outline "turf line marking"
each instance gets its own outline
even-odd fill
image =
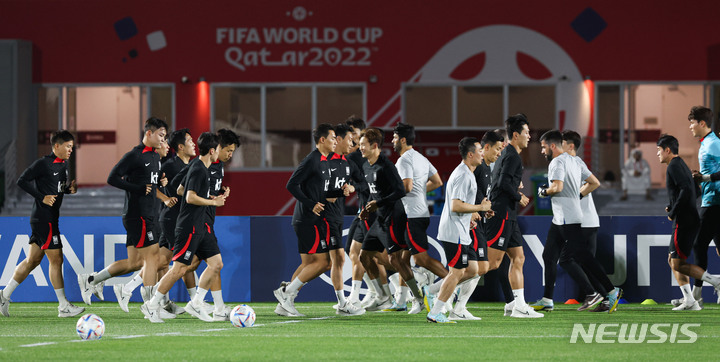
[[[120,336],[112,337],[115,339],[130,339],[135,338],[146,337],[146,335],[128,335],[124,336]]]
[[[23,345],[18,346],[20,347],[32,347],[48,345],[53,345],[58,343],[56,342],[43,342],[39,343]]]
[[[230,328],[217,328],[215,329],[210,329],[198,330],[198,332],[208,332],[219,331],[223,331],[230,330]]]
[[[303,321],[301,320],[289,320],[287,321],[275,322],[272,324],[282,324],[295,323],[299,323]]]
[[[181,335],[181,333],[179,332],[168,332],[164,333],[159,333],[153,334],[156,336],[174,336]]]

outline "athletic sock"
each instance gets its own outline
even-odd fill
[[[344,292],[344,290],[340,289],[342,290],[335,290],[335,292],[338,302],[338,306],[342,307],[343,306],[344,306],[346,302]]]
[[[434,304],[432,309],[431,310],[430,315],[437,315],[443,313],[446,302],[437,299]]]
[[[428,285],[428,290],[430,294],[432,294],[437,295],[440,291],[442,284],[442,283],[444,279],[440,279],[438,280],[429,286]]]
[[[358,280],[354,280],[353,279],[352,284],[351,292],[348,298],[351,303],[355,302],[355,301],[359,300],[359,294],[362,283],[363,282]]]
[[[381,287],[379,279],[374,279],[370,280],[368,285],[369,285],[372,291],[378,296],[382,296],[384,292],[383,293],[383,288]]]
[[[123,293],[127,293],[125,294],[131,293],[139,286],[141,285],[143,281],[142,280],[141,273],[137,273],[130,282],[126,283],[123,287]]]
[[[392,296],[392,292],[390,291],[389,284],[381,284],[382,289],[384,296]]]
[[[695,300],[698,300],[702,298],[702,287],[697,286],[693,286],[692,290],[692,294]]]
[[[196,288],[187,288],[187,290],[189,294],[190,299],[192,300],[194,297],[196,293]]]
[[[685,303],[688,305],[692,305],[695,301],[695,299],[692,292],[691,291],[690,284],[687,284],[680,286],[681,291],[685,299]]]
[[[371,286],[371,280],[372,280],[367,273],[364,273],[362,278],[366,285],[369,287]],[[376,289],[376,290],[373,291],[376,293],[380,292]]]
[[[296,277],[297,278],[293,279],[291,283],[285,287],[285,292],[290,295],[297,294],[298,290],[307,283],[302,282]]]
[[[476,287],[480,277],[476,275],[476,276],[466,281],[460,288],[457,301],[454,307],[456,311],[461,311],[466,308],[466,305],[470,297],[473,293]]]
[[[105,268],[99,272],[95,273],[90,276],[88,280],[91,284],[95,285],[112,277],[110,273],[107,268]]]
[[[148,302],[148,305],[153,306],[158,306],[160,305],[160,301],[167,295],[165,294],[160,293],[162,292],[156,291],[152,297]]]
[[[69,303],[65,295],[64,288],[60,288],[58,289],[54,289],[55,292],[59,303],[59,306],[62,308],[66,307]]]
[[[408,297],[410,293],[410,289],[406,286],[401,286],[398,295],[396,302],[399,306],[404,306],[407,302]]]
[[[711,284],[714,286],[720,284],[720,278],[719,278],[716,276],[710,274],[706,271],[705,271],[702,276],[702,280]]]
[[[144,302],[151,300],[154,295],[155,291],[155,290],[154,286],[143,286],[141,290],[141,296]]]
[[[526,303],[524,297],[524,289],[522,288],[520,289],[514,289],[512,290],[514,299],[516,302],[515,306],[524,306]]]
[[[406,281],[405,282],[407,286],[412,293],[415,298],[419,298],[422,294],[419,290],[417,283],[417,282],[414,278]]]
[[[11,278],[8,284],[2,292],[4,297],[8,300],[15,289],[15,288],[20,284]]]
[[[192,300],[193,305],[196,307],[202,307],[205,297],[208,291],[208,290],[198,287],[197,292]]]
[[[214,309],[216,312],[220,312],[224,310],[225,306],[222,294],[222,290],[219,290],[215,291],[211,291],[211,294],[213,298],[214,305]]]

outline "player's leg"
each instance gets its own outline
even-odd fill
[[[458,243],[452,243],[441,241],[448,261],[449,273],[443,280],[440,291],[436,297],[428,293],[426,295],[426,301],[429,307],[430,311],[427,316],[428,322],[441,323],[454,323],[447,318],[443,313],[445,305],[455,290],[458,283],[463,277],[465,270],[468,266],[468,247]]]
[[[718,224],[718,217],[720,217],[715,211],[718,206],[711,206],[709,207],[704,207],[700,209],[700,224],[698,233],[694,242],[693,248],[695,264],[704,270],[707,270],[708,260],[707,255],[709,244],[712,240],[715,227],[713,224]],[[694,297],[702,306],[702,287],[703,283],[702,279],[695,279],[694,283],[693,292]]]
[[[13,276],[4,289],[0,293],[0,314],[7,317],[9,316],[9,307],[10,297],[18,285],[24,281],[30,273],[33,270],[40,264],[45,254],[39,245],[43,245],[39,241],[39,239],[33,239],[34,233],[30,240],[29,247],[30,250],[26,257],[14,270]]]
[[[532,306],[537,310],[553,310],[553,296],[557,273],[557,264],[560,257],[561,250],[565,245],[565,240],[559,235],[559,231],[557,225],[552,224],[548,232],[542,256],[544,264],[544,280],[545,282],[543,298]]]
[[[583,304],[576,310],[582,311],[587,309],[600,302],[605,294],[601,294],[592,286],[584,268],[573,258],[570,251],[573,247],[567,244],[574,243],[579,243],[574,249],[582,248],[588,251],[589,256],[593,256],[581,231],[576,237],[568,238],[564,237],[563,231],[559,226],[553,225],[554,228],[557,229],[562,240],[566,240],[561,251],[559,261],[560,266],[567,272],[579,288],[583,296]]]
[[[540,318],[545,316],[537,312],[526,303],[524,295],[524,282],[523,269],[525,257],[522,245],[522,236],[516,220],[509,220],[507,226],[510,233],[507,243],[507,254],[511,262],[508,276],[514,298],[512,311],[510,316],[520,318]]]
[[[361,263],[359,258],[362,244],[356,240],[352,240],[351,243],[349,257],[352,263],[352,279],[351,292],[349,297],[350,303],[357,304],[359,301],[359,295],[362,284],[362,280],[365,270]]]
[[[83,307],[78,307],[69,302],[65,296],[63,274],[63,256],[62,247],[57,248],[49,248],[45,250],[45,255],[47,256],[49,263],[49,275],[51,284],[53,287],[59,303],[58,310],[58,317],[72,317],[81,313],[86,309]]]
[[[488,264],[485,257],[481,258],[478,252],[478,245],[480,244],[477,239],[473,239],[468,248],[468,265],[456,289],[457,297],[457,301],[454,307],[450,312],[449,317],[450,320],[480,320],[481,318],[476,317],[467,310],[467,303],[472,295],[480,279],[479,270],[479,264],[478,260],[482,259],[486,269]],[[473,235],[472,231],[471,236]]]

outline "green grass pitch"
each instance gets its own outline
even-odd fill
[[[272,312],[276,303],[251,303],[257,314],[256,326],[251,328],[235,328],[228,322],[207,323],[186,315],[155,325],[143,319],[138,303],[130,303],[131,313],[125,314],[115,303],[99,302],[87,307],[86,311],[101,316],[106,324],[106,332],[100,341],[81,342],[75,331],[76,318],[56,318],[56,303],[10,303],[10,318],[0,317],[0,360],[221,360],[467,360],[630,360],[716,360],[720,338],[720,305],[708,303],[701,312],[674,312],[669,305],[646,306],[635,304],[620,305],[614,314],[575,311],[576,306],[556,305],[556,310],[539,319],[519,319],[504,317],[501,303],[470,303],[470,311],[484,319],[453,324],[433,324],[425,322],[425,313],[410,316],[404,312],[370,312],[363,316],[351,317],[335,316],[331,303],[298,303],[298,310],[308,315],[302,318],[279,317]],[[700,323],[693,330],[699,336],[694,344],[662,343],[619,344],[569,343],[574,323]]]

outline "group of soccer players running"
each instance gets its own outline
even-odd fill
[[[77,275],[83,301],[90,306],[93,293],[99,300],[104,300],[103,289],[106,279],[140,271],[131,281],[124,285],[114,285],[113,289],[122,310],[129,313],[128,303],[134,289],[142,284],[141,294],[144,302],[140,309],[151,322],[158,323],[186,312],[206,322],[229,320],[230,308],[223,303],[220,275],[222,259],[213,227],[216,207],[223,206],[230,194],[230,188],[221,186],[224,175],[223,163],[228,162],[240,143],[238,136],[230,130],[222,129],[215,133],[205,132],[197,139],[198,156],[191,160],[196,154],[196,146],[188,129],[175,130],[167,138],[168,126],[163,120],[153,117],[145,122],[142,142],[124,155],[112,169],[108,178],[108,184],[126,191],[122,220],[127,233],[126,245],[128,258],[116,261],[99,272]],[[31,221],[30,251],[25,260],[17,266],[12,279],[0,295],[0,314],[9,316],[10,295],[47,254],[49,260],[51,280],[59,301],[58,317],[71,317],[81,313],[86,309],[72,305],[65,297],[62,275],[62,243],[58,226],[59,211],[64,193],[76,193],[75,181],[69,182],[67,162],[73,150],[74,138],[70,132],[61,129],[51,136],[52,153],[36,161],[18,178],[18,185],[35,198]],[[168,290],[182,277],[192,300],[182,309],[167,298]],[[202,260],[208,265],[197,281],[194,272]],[[213,294],[214,307],[203,302],[208,290]],[[174,150],[174,155],[168,156],[170,147]]]
[[[302,286],[329,270],[337,298],[336,314],[354,316],[370,311],[406,311],[414,315],[426,309],[428,322],[453,324],[457,320],[480,320],[469,312],[466,305],[482,275],[497,269],[506,300],[505,315],[520,318],[544,317],[538,310],[551,311],[558,261],[587,296],[578,311],[613,312],[623,292],[613,285],[594,255],[599,221],[591,195],[600,183],[577,154],[582,137],[574,131],[549,130],[540,139],[542,152],[549,161],[548,184],[538,188],[538,197],[551,197],[553,217],[544,248],[545,290],[543,298],[530,306],[524,299],[523,240],[517,220],[518,206],[526,207],[530,199],[521,192],[523,168],[520,156],[530,141],[529,121],[523,113],[506,119],[506,129],[486,132],[482,138],[466,137],[458,142],[461,161],[449,177],[437,235],[447,260],[447,267],[428,254],[429,213],[425,194],[444,185],[434,166],[414,148],[415,127],[401,122],[394,128],[392,143],[400,158],[394,165],[382,151],[384,132],[377,128],[366,128],[364,121],[353,117],[338,125],[322,124],[312,131],[316,148],[304,158],[287,182],[287,189],[297,199],[292,220],[302,261],[290,279],[274,291],[277,315],[293,317],[302,316],[293,303]],[[230,310],[223,303],[220,276],[222,260],[213,227],[216,207],[225,205],[231,189],[222,186],[223,165],[240,145],[238,135],[227,129],[201,134],[195,145],[188,129],[177,130],[167,137],[168,124],[155,117],[146,120],[142,143],[126,153],[110,172],[108,183],[126,192],[123,223],[126,230],[128,258],[115,262],[99,272],[77,275],[83,301],[90,306],[92,294],[102,301],[105,280],[140,270],[130,283],[112,286],[122,311],[129,312],[128,303],[134,289],[141,285],[144,303],[140,309],[150,321],[157,324],[186,312],[206,322],[228,320]],[[678,155],[678,139],[664,134],[657,143],[659,161],[668,164],[667,185],[670,202],[666,210],[674,225],[668,260],[684,296],[673,301],[676,310],[698,310],[702,308],[701,286],[706,281],[720,291],[720,278],[706,273],[708,245],[713,238],[720,241],[720,224],[712,222],[720,213],[720,140],[712,130],[713,114],[707,107],[693,107],[689,116],[691,133],[702,140],[699,153],[700,171],[691,172]],[[10,295],[47,254],[50,265],[50,278],[59,302],[58,317],[71,317],[85,311],[66,300],[62,275],[62,243],[57,223],[64,193],[76,193],[75,181],[69,181],[67,166],[75,142],[71,132],[62,130],[51,136],[52,153],[34,162],[19,178],[17,184],[35,199],[31,220],[30,251],[0,295],[0,315],[9,316]],[[345,198],[356,192],[360,207],[342,246]],[[182,278],[192,299],[182,309],[167,297],[171,287]],[[352,289],[346,298],[342,274],[346,253],[352,262]],[[197,282],[194,271],[203,259],[208,265]],[[702,216],[698,215],[694,198],[702,191]],[[369,291],[361,302],[359,293],[364,279]],[[203,301],[209,289],[213,297],[214,307]],[[685,261],[694,249],[697,266]],[[696,279],[691,291],[688,277]],[[393,295],[388,281],[395,281]],[[411,268],[411,257],[419,268]],[[390,270],[398,277],[387,277]]]

